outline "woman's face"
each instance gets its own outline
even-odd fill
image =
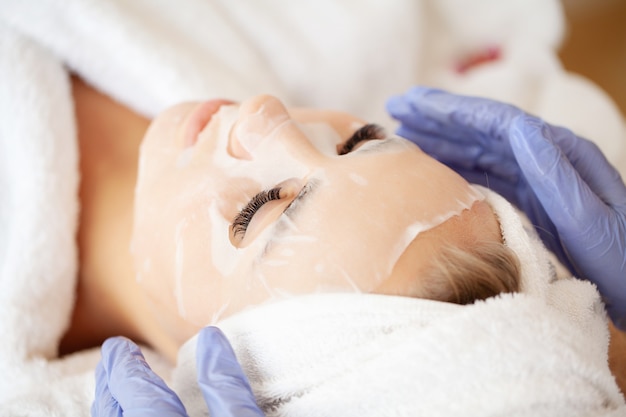
[[[402,253],[419,232],[432,228],[472,205],[480,197],[463,179],[409,142],[371,128],[361,129],[359,134],[367,139],[350,152],[340,147],[365,123],[344,113],[314,110],[286,110],[279,100],[269,96],[259,96],[236,105],[220,101],[182,104],[168,110],[154,120],[142,144],[137,188],[132,249],[139,283],[144,287],[162,323],[181,342],[207,324],[268,299],[306,293],[350,291],[370,292],[385,281]]]

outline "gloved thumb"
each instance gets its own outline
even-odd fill
[[[523,116],[515,119],[511,124],[510,141],[513,152],[524,175],[546,211],[559,230],[570,228],[573,222],[584,220],[589,213],[593,213],[604,205],[579,175],[566,156],[551,138],[551,132],[548,126],[540,120],[530,116]]]
[[[516,158],[525,177],[559,233],[559,237],[579,277],[588,279],[596,284],[605,301],[609,315],[620,328],[626,328],[626,260],[624,247],[626,238],[626,189],[618,173],[594,144],[578,137],[566,129],[551,126],[533,117],[525,117],[514,121],[511,130],[511,145]]]
[[[98,368],[98,384],[96,396],[104,390],[109,401],[115,401],[119,406],[124,417],[141,416],[187,417],[187,413],[182,403],[178,397],[157,374],[152,371],[138,346],[128,339],[121,337],[106,339],[102,347],[102,359]],[[92,414],[97,415],[110,415],[106,412],[92,408]]]
[[[609,209],[579,174],[568,158],[554,142],[551,127],[533,116],[520,116],[511,123],[510,141],[513,152],[524,176],[557,229],[566,249],[569,243],[584,239],[590,246],[601,245],[606,238],[604,227],[588,227],[597,222],[599,218],[610,218]]]
[[[198,382],[211,416],[230,417],[264,417],[263,412],[258,408],[253,392],[229,342],[224,335],[218,328],[210,326],[200,330],[197,345],[197,364]]]
[[[531,116],[516,117],[511,126],[511,147],[525,177],[541,202],[544,208],[559,231],[572,233],[576,230],[584,229],[580,226],[592,224],[599,215],[610,217],[610,209],[606,204],[581,176],[566,154],[559,147],[551,137],[556,134],[550,126],[538,119]],[[585,228],[585,238],[591,238],[588,228]],[[580,140],[572,134],[572,140]],[[604,238],[602,233],[598,238]],[[576,237],[571,235],[567,237]]]

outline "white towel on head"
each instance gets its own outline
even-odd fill
[[[626,415],[626,405],[607,366],[608,331],[605,313],[597,291],[592,284],[574,279],[558,279],[547,251],[523,222],[516,210],[500,196],[482,188],[500,221],[505,242],[519,257],[522,267],[522,293],[503,295],[466,306],[428,300],[367,294],[331,294],[299,297],[250,309],[218,324],[232,343],[238,358],[247,374],[259,404],[268,416],[313,417],[329,416],[476,416],[495,415],[518,416],[592,416]],[[195,380],[195,337],[181,349],[173,384],[192,416],[208,415]]]

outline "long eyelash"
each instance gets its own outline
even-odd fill
[[[356,145],[365,140],[384,139],[386,136],[385,129],[377,124],[367,124],[355,131],[353,135],[342,145],[338,152],[339,155],[344,155],[352,151]]]
[[[232,224],[232,230],[235,237],[241,234],[245,234],[245,233],[252,218],[257,211],[265,204],[271,201],[280,199],[280,192],[281,188],[277,187],[269,190],[262,191],[254,196],[235,218]]]

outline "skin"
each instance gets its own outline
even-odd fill
[[[180,344],[197,329],[197,325],[186,323],[184,334],[173,334],[169,325],[180,323],[175,303],[168,308],[164,317],[155,315],[155,299],[163,295],[149,293],[145,285],[137,282],[136,260],[130,250],[135,216],[135,192],[141,143],[151,121],[137,114],[75,78],[72,81],[78,127],[81,158],[80,168],[82,177],[80,189],[81,211],[77,241],[80,257],[76,302],[71,323],[60,344],[60,352],[64,354],[99,345],[109,336],[122,335],[152,346],[174,361]],[[479,201],[467,210],[436,227],[418,235],[398,258],[389,277],[370,290],[378,293],[411,295],[412,281],[420,269],[427,266],[425,254],[432,253],[443,243],[457,242],[461,244],[479,231],[494,239],[500,238],[497,220],[486,204]],[[336,128],[341,138],[346,139],[354,131],[354,119],[348,120],[343,113],[320,111],[306,114],[293,114],[306,122],[322,118]],[[611,327],[610,365],[622,389],[626,367],[618,351],[626,337]]]
[[[147,218],[146,224],[138,225],[136,219],[141,216],[142,204],[150,208],[152,201],[148,198],[142,203],[142,197],[135,198],[140,148],[151,122],[74,78],[73,85],[79,134],[82,179],[80,188],[81,210],[78,238],[80,265],[76,304],[71,325],[61,343],[61,352],[66,353],[97,345],[109,336],[121,334],[155,347],[174,361],[179,346],[205,323],[209,322],[214,314],[203,300],[200,307],[191,300],[186,302],[188,317],[181,317],[172,289],[171,267],[175,252],[166,247],[160,251],[143,245],[137,237],[156,227],[171,232],[175,229],[176,212],[172,216],[168,227]],[[408,256],[410,249],[421,253],[433,249],[429,246],[426,232],[423,239],[415,239],[407,249],[397,255],[397,266],[389,265],[387,281],[369,277],[370,282],[359,283],[365,292],[398,293],[398,286],[383,283],[413,279],[425,256]],[[362,121],[341,112],[293,110],[292,114],[302,122],[325,121],[337,131],[337,140],[344,141]],[[145,277],[138,283],[136,265],[143,265],[141,256],[149,252],[155,258],[164,260],[164,268],[153,268],[164,273],[158,276]],[[186,147],[185,137],[173,137],[167,134],[157,140],[169,141],[170,145]],[[493,214],[487,209],[485,218],[494,231],[494,236],[499,236]],[[159,166],[164,163],[150,155],[144,141],[145,159]],[[198,104],[178,106],[173,110],[187,113]],[[176,190],[189,181],[189,177],[182,177],[172,187]],[[352,158],[355,164],[370,164],[374,159]],[[255,300],[241,300],[240,309],[248,302],[252,304],[264,301],[267,297]],[[290,288],[294,292],[305,293],[312,290],[306,285],[302,288]],[[229,235],[224,235],[219,242],[231,246]],[[288,277],[294,273],[286,268],[281,276]],[[199,158],[206,158],[207,151],[197,153]],[[423,154],[415,152],[413,158],[422,158]],[[194,288],[194,292],[203,293],[201,287]],[[188,319],[192,311],[198,316]],[[256,250],[253,243],[246,248]],[[162,183],[157,175],[154,181]],[[436,234],[436,228],[427,233]],[[469,216],[474,210],[467,210]]]
[[[242,102],[240,106],[221,108],[204,127],[208,117],[218,106],[214,103],[186,103],[167,110],[154,120],[145,137],[140,152],[140,171],[137,185],[132,251],[140,284],[149,296],[160,321],[169,333],[181,342],[207,324],[268,300],[291,295],[333,291],[370,292],[390,277],[394,264],[418,231],[407,234],[415,225],[431,228],[471,207],[479,197],[465,180],[421,151],[418,147],[400,138],[367,142],[349,154],[338,156],[337,147],[364,122],[344,113],[307,110],[288,111],[274,96],[258,96]],[[254,216],[243,237],[235,236],[229,225],[254,194],[287,183],[285,195],[264,205]],[[302,122],[321,121],[335,125],[340,134],[325,130],[318,136],[302,127]],[[299,202],[296,214],[281,214],[308,184],[319,184]],[[418,265],[408,266],[413,272]]]

